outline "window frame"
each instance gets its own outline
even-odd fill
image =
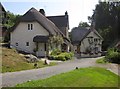
[[[28,26],[28,30],[33,30],[33,24],[30,24],[29,22]]]

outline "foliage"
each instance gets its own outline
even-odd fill
[[[53,36],[49,37],[49,40],[48,41],[50,49],[51,49],[55,48],[53,44],[55,44],[56,48],[60,48],[58,47],[64,42],[62,36],[58,35],[57,36]]]
[[[99,2],[99,4],[97,4],[93,14],[91,18],[90,16],[89,19],[90,19],[92,24],[95,23],[95,29],[98,30],[103,37],[104,39],[103,46],[103,50],[107,50],[108,47],[112,45],[112,44],[115,40],[120,38],[120,29],[119,31],[120,27],[120,12],[119,14],[120,10],[120,2],[116,2],[112,1],[109,2],[109,1],[105,2]]]
[[[66,60],[68,60],[72,59],[73,55],[74,54],[70,52],[70,53],[65,52],[63,53],[59,54],[64,56]]]
[[[16,22],[17,24],[18,19],[20,16],[21,15],[16,15],[12,13],[9,11],[6,12],[7,22],[4,24],[3,24],[6,28],[7,26],[7,32],[4,39],[4,42],[9,42],[10,40],[10,31],[11,27],[15,25]]]
[[[4,42],[9,42],[10,40],[10,29],[9,27],[4,38]]]
[[[55,60],[67,61],[66,60],[65,55],[60,54],[60,55],[55,56]]]
[[[58,49],[54,49],[51,53],[50,55],[58,55],[62,52]]]
[[[103,47],[101,48],[106,49],[110,46],[110,43],[112,43],[114,39],[110,36],[114,33],[112,33],[112,29],[113,28],[109,27],[104,29],[100,30],[102,29],[98,30],[101,35],[104,39],[103,43]]]
[[[93,67],[89,67],[87,68],[82,68],[75,70],[69,72],[56,75],[46,79],[37,80],[33,80],[29,82],[24,83],[16,85],[16,87],[87,87],[89,88],[90,86],[90,89],[94,89],[95,86],[96,87],[118,87],[119,81],[118,81],[120,78],[120,77],[113,73],[108,70],[104,69],[105,68]],[[92,86],[93,88],[91,88]]]
[[[7,18],[7,23],[5,24],[4,25],[8,28],[12,27],[17,21],[20,16],[21,15],[16,15],[12,13],[9,11],[6,12]]]
[[[86,22],[80,22],[78,26],[79,27],[90,27],[88,23]]]
[[[106,59],[107,61],[120,64],[120,52],[118,52],[118,50],[114,48],[110,48],[109,47],[108,52],[106,56]]]
[[[58,49],[54,49],[51,53],[49,59],[60,60],[64,61],[72,59],[73,55],[74,56],[72,52],[66,53],[68,52],[62,52]]]

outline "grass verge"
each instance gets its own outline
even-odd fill
[[[117,87],[118,85],[118,76],[115,74],[111,72],[110,71],[103,68],[95,67],[89,67],[87,68],[82,68],[75,70],[74,70],[70,72],[59,74],[46,79],[38,80],[36,80],[28,82],[21,84],[16,85],[16,87]],[[120,80],[120,77],[119,78]]]
[[[101,58],[97,60],[96,59],[96,63],[103,64],[109,63],[105,60],[105,57],[104,57],[102,58]]]
[[[2,57],[2,73],[8,72],[12,72],[24,70],[35,69],[34,67],[34,63],[28,63],[25,58],[25,57],[22,56],[18,54],[16,50],[15,49],[3,48],[2,49],[2,55],[1,53]],[[39,61],[38,64],[38,68],[49,66],[55,65],[57,63],[50,63],[50,65],[45,65],[43,61]]]

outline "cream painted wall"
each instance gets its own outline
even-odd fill
[[[93,37],[93,42],[95,38],[99,38],[100,40],[100,37],[93,32],[90,32],[87,36],[84,40],[83,38],[83,41],[81,43],[80,50],[81,52],[85,52],[87,47],[89,47],[89,45],[88,38],[87,37],[92,37],[91,36]],[[101,51],[101,45],[97,45],[99,51]],[[94,46],[94,42],[92,46],[93,48]],[[100,43],[102,44],[102,39]]]
[[[13,32],[11,32],[10,37],[11,35],[10,44],[11,48],[18,48],[16,49],[21,50],[26,52],[33,53],[33,49],[35,48],[35,43],[33,42],[33,38],[37,35],[42,35],[47,36],[50,34],[46,31],[47,30],[43,28],[39,23],[35,22],[20,22]],[[28,24],[33,24],[33,30],[28,30]],[[26,46],[26,42],[29,42],[29,46]],[[18,43],[18,46],[16,46],[16,43]]]

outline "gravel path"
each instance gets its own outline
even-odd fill
[[[17,84],[25,82],[29,80],[35,80],[47,78],[51,76],[65,72],[67,72],[73,70],[77,67],[81,68],[85,67],[94,66],[99,66],[94,62],[99,58],[90,58],[76,59],[75,57],[75,60],[73,60],[65,62],[59,63],[59,64],[54,66],[41,68],[39,69],[35,69],[23,71],[17,72],[6,73],[0,74],[0,77],[2,74],[2,86],[5,87],[12,87],[16,85]]]

